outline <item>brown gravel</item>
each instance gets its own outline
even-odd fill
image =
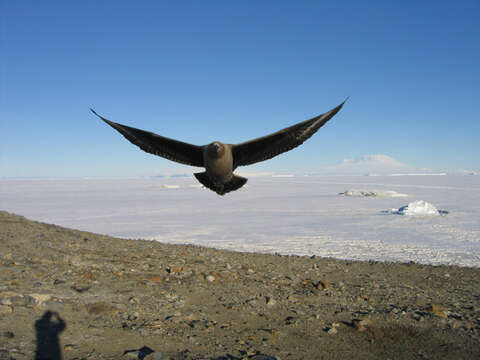
[[[0,211],[0,359],[30,359],[34,358],[69,359],[242,359],[479,359],[480,353],[480,269],[450,266],[345,261],[328,258],[287,256],[232,252],[193,246],[169,245],[151,241],[118,239],[31,221],[16,215]]]

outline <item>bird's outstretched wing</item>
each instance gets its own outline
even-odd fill
[[[146,152],[180,163],[200,167],[204,167],[202,147],[161,136],[154,133],[119,124],[111,121],[99,115],[92,109],[90,109],[93,113],[119,132],[128,140],[139,147]]]
[[[282,153],[290,150],[300,145],[311,136],[340,110],[345,102],[345,101],[328,112],[286,128],[272,134],[239,144],[232,145],[233,163],[234,168],[252,164],[272,158]]]

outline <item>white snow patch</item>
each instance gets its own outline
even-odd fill
[[[422,200],[418,200],[413,202],[412,202],[405,206],[401,207],[398,209],[393,209],[390,211],[394,214],[403,215],[416,216],[435,215],[439,215],[447,212],[443,211],[440,211],[432,204]]]
[[[479,172],[471,170],[459,170],[452,173],[454,175],[467,175],[472,176],[479,175]]]
[[[180,185],[174,184],[161,184],[157,186],[157,187],[165,189],[179,189],[180,187]]]
[[[448,174],[444,172],[440,173],[398,173],[390,174],[387,176],[445,176]],[[370,174],[368,175],[371,176],[382,176],[384,175]]]
[[[341,195],[352,197],[408,197],[408,195],[407,194],[399,193],[393,190],[388,190],[382,191],[376,190],[374,191],[364,190],[350,189],[352,190],[347,190],[341,193],[338,194]]]
[[[236,176],[237,175],[248,178],[259,177],[269,177],[273,175],[274,174],[273,172],[269,172],[263,171],[265,172],[257,171],[246,171],[242,169],[240,169],[235,172]]]

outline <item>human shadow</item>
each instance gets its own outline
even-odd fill
[[[35,360],[62,360],[62,354],[60,346],[59,335],[62,332],[66,329],[66,322],[61,318],[57,312],[46,311],[41,318],[36,321],[35,324],[37,346],[35,354]]]

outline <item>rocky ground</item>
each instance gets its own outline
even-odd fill
[[[192,246],[165,245],[157,242],[118,239],[31,221],[16,215],[0,212],[0,359],[283,359],[480,359],[480,269],[450,266],[344,261],[328,258],[271,255],[231,252]]]

